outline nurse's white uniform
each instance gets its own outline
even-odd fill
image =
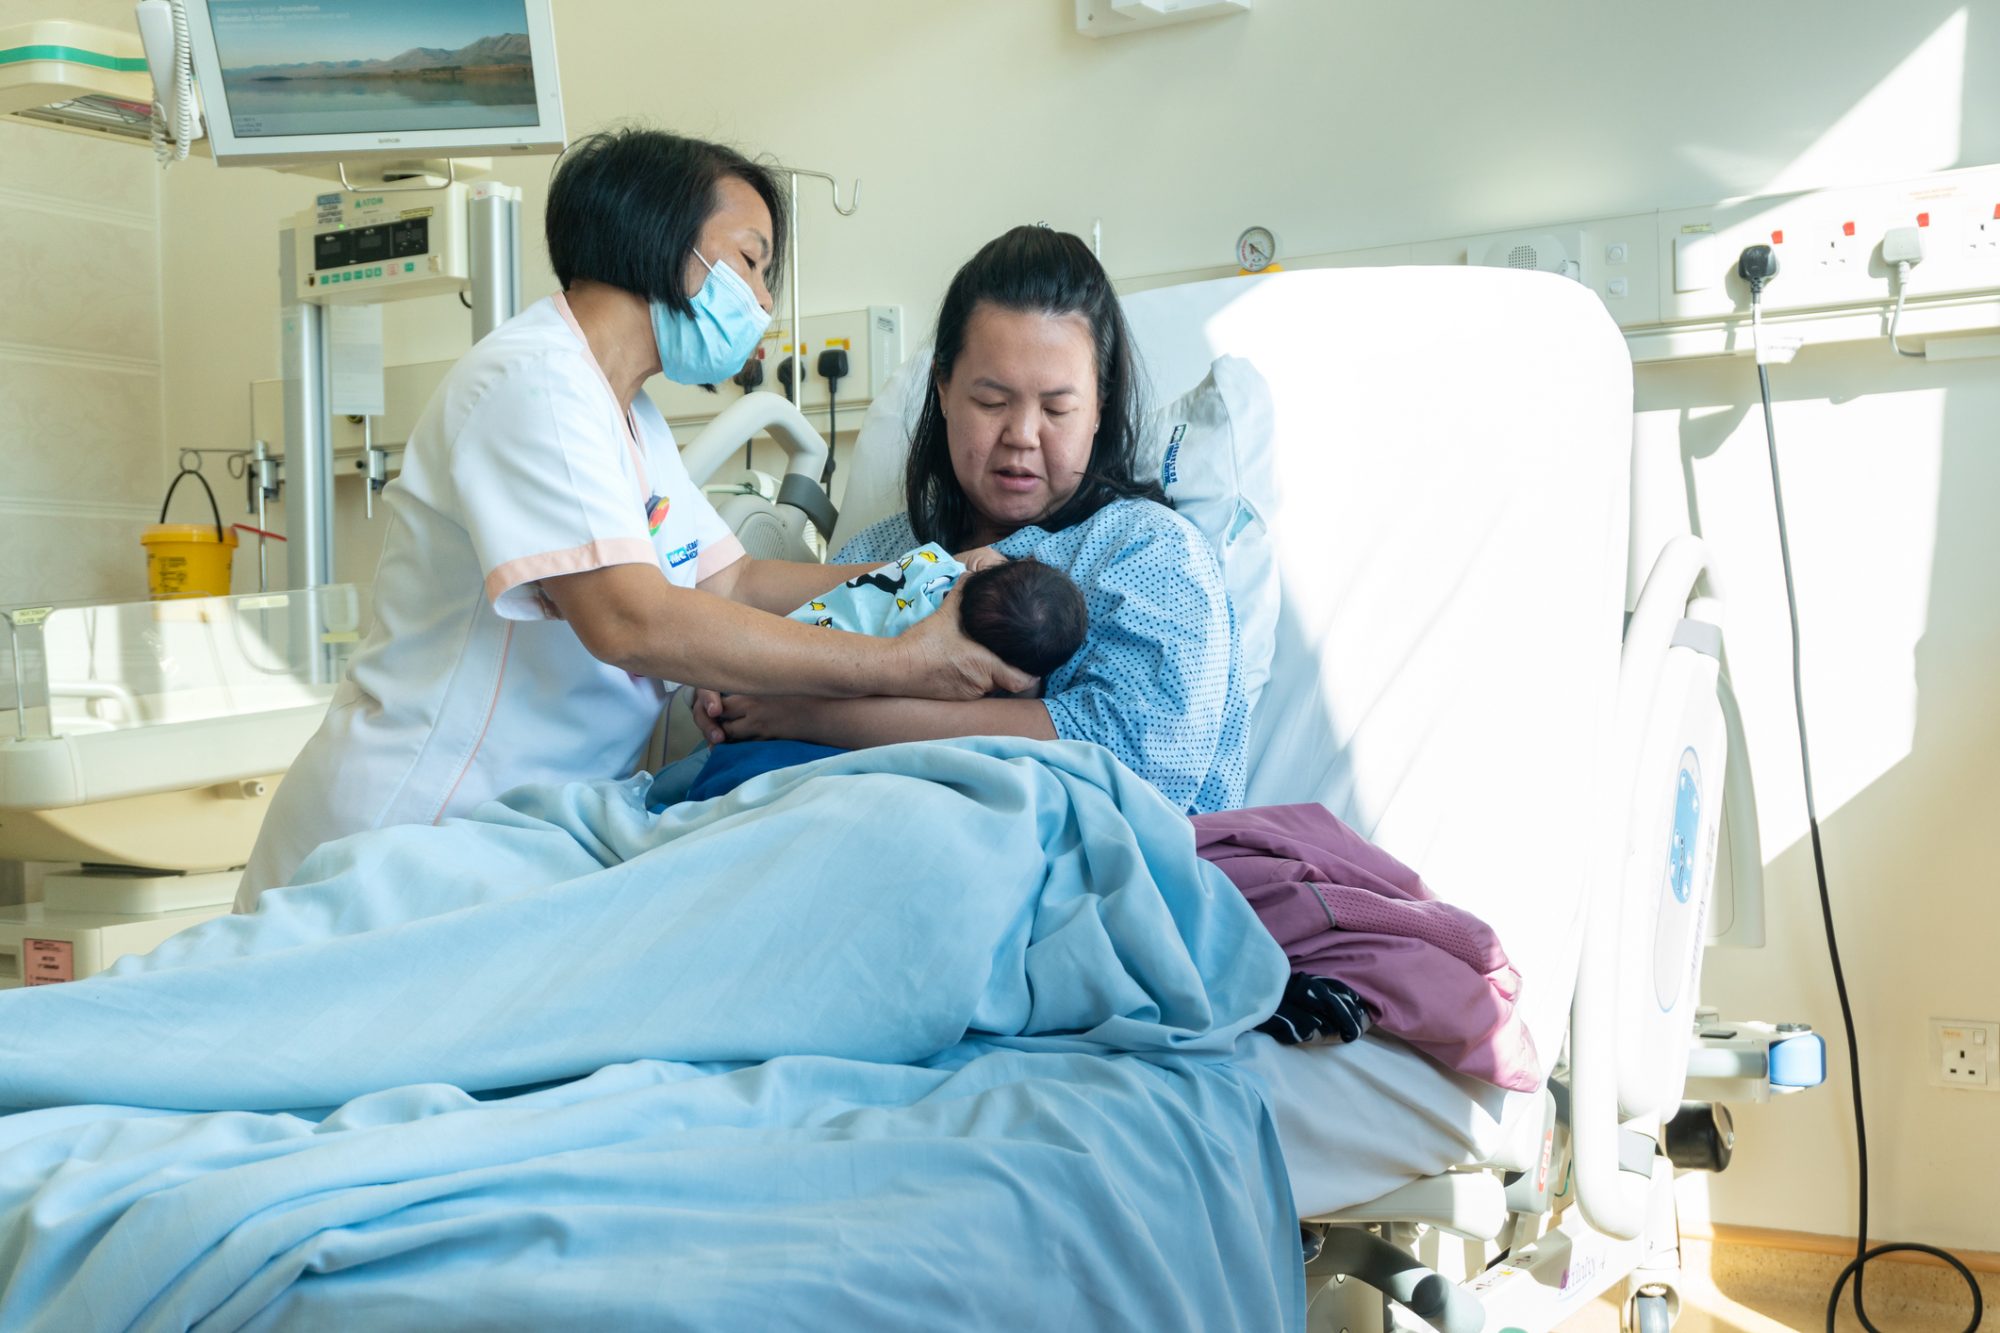
[[[374,588],[375,622],[325,720],[278,790],[238,892],[237,910],[250,911],[262,890],[288,883],[304,858],[322,842],[385,825],[438,822],[521,784],[615,778],[634,772],[671,684],[632,676],[591,657],[569,625],[551,617],[536,580],[627,563],[656,563],[672,583],[691,587],[744,555],[742,547],[687,473],[664,420],[644,393],[625,417],[561,295],[532,306],[482,340],[449,372],[406,444],[401,476],[384,491],[390,522]]]

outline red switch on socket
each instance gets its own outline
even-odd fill
[[[1856,231],[1856,224],[1852,221],[1843,222],[1843,235],[1849,237],[1854,236]]]
[[[1778,229],[1771,232],[1771,244],[1782,244],[1784,239],[1784,233],[1782,229]]]
[[[1929,227],[1930,223],[1930,215],[1927,211],[1917,214],[1917,226],[1921,228]]]

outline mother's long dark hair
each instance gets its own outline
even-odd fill
[[[1080,485],[1070,498],[1036,523],[1051,531],[1073,526],[1119,498],[1140,498],[1169,503],[1158,480],[1137,475],[1141,396],[1130,334],[1108,276],[1086,244],[1076,236],[1037,226],[1018,226],[985,245],[956,273],[942,304],[934,344],[933,362],[905,476],[908,518],[916,538],[959,550],[969,538],[975,516],[953,470],[938,383],[951,379],[973,310],[985,302],[1010,311],[1084,317],[1091,331],[1098,383],[1100,420]]]

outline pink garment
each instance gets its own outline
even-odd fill
[[[1531,1036],[1515,1010],[1520,981],[1490,928],[1469,913],[1437,900],[1414,872],[1371,844],[1319,805],[1299,804],[1194,815],[1198,854],[1221,869],[1244,895],[1290,959],[1295,973],[1331,978],[1352,988],[1376,1015],[1376,1026],[1454,1070],[1510,1090],[1533,1091],[1540,1086],[1540,1065]]]

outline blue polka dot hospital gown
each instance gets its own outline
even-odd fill
[[[1248,709],[1241,683],[1239,634],[1214,554],[1193,524],[1163,506],[1144,500],[1120,500],[1059,533],[1026,526],[995,545],[1009,559],[1030,557],[1067,572],[1084,593],[1091,623],[1084,647],[1047,680],[1044,699],[1058,737],[1101,744],[1180,807],[1197,814],[1239,808],[1244,796]],[[857,533],[834,558],[839,563],[887,562],[918,545],[906,514],[898,514]]]

